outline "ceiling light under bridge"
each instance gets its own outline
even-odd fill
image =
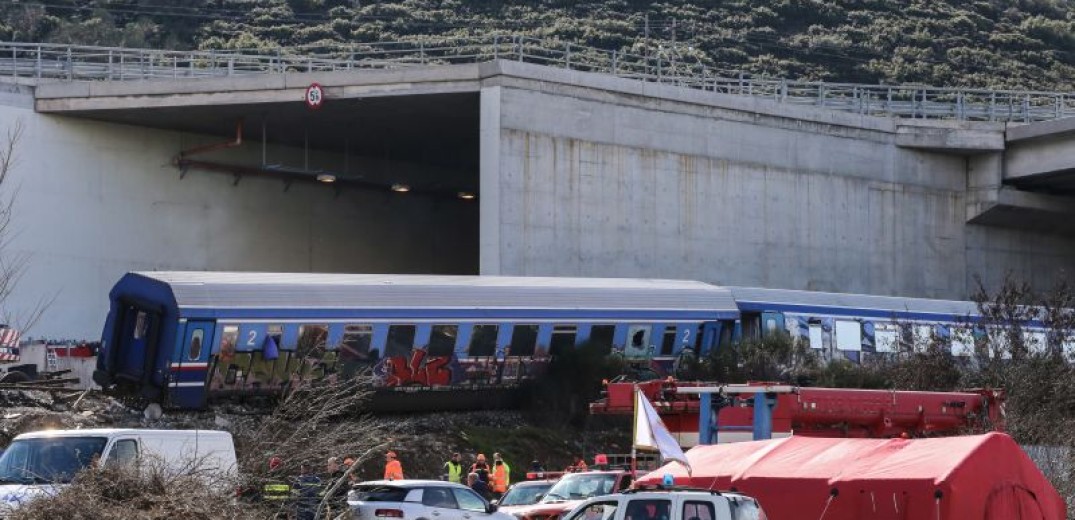
[[[337,178],[334,174],[321,173],[316,176],[316,180],[323,183],[331,183],[336,182]]]
[[[391,186],[391,190],[395,192],[403,193],[408,192],[412,189],[410,186],[406,184],[396,183]]]

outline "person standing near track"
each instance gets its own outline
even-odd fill
[[[384,474],[384,480],[403,480],[404,478],[403,470],[400,462],[397,458],[397,454],[393,451],[388,451],[385,456],[386,458],[386,462]]]
[[[491,474],[491,487],[494,498],[499,499],[507,490],[510,484],[510,467],[503,459],[500,453],[494,453],[493,457],[494,459]]]
[[[447,481],[455,483],[463,483],[463,469],[460,453],[453,453],[450,459],[444,465],[444,474],[446,475]]]

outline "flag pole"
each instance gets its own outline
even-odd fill
[[[636,446],[637,442],[637,431],[639,408],[638,392],[639,392],[637,383],[633,385],[634,391],[633,401],[634,407],[634,417],[632,423],[632,437],[631,460],[631,471],[632,479],[637,479],[637,450]]]

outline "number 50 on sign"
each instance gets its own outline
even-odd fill
[[[308,108],[315,110],[320,108],[323,104],[324,98],[323,90],[321,85],[317,83],[313,83],[305,90],[305,102]]]

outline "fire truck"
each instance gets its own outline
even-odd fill
[[[724,385],[702,382],[684,382],[669,379],[641,382],[613,381],[606,385],[603,397],[589,406],[592,415],[632,415],[634,411],[634,392],[637,387],[653,405],[667,428],[685,448],[697,445],[777,438],[791,436],[879,438],[946,436],[969,432],[1004,431],[1004,394],[1003,390],[977,389],[960,392],[898,391],[803,387],[765,383]]]

